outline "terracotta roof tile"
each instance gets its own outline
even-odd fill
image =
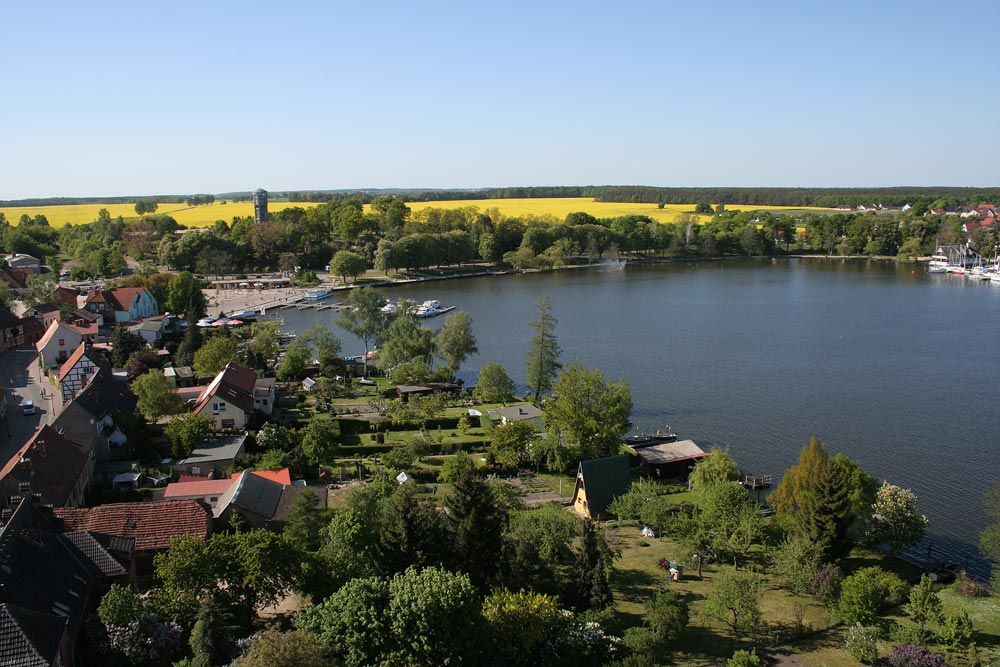
[[[58,508],[54,510],[56,516],[63,521],[64,529],[69,532],[85,530],[108,535],[135,539],[136,552],[166,549],[171,538],[180,535],[194,535],[206,540],[210,533],[210,522],[208,510],[195,500],[169,500],[143,503],[117,503],[87,508]]]
[[[181,498],[200,497],[208,495],[220,495],[226,492],[232,484],[232,479],[223,479],[195,481],[168,484],[165,490],[164,498]]]

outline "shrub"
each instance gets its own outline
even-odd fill
[[[868,665],[874,664],[878,657],[878,644],[879,632],[877,628],[863,626],[858,622],[849,628],[845,640],[845,650],[858,661]]]
[[[943,658],[934,654],[925,648],[913,645],[899,645],[894,648],[888,657],[888,663],[893,667],[947,667]]]
[[[773,570],[778,579],[793,592],[800,595],[810,590],[812,584],[820,570],[820,550],[816,545],[803,538],[789,538],[784,541],[772,555]]]
[[[727,667],[761,667],[761,662],[760,658],[755,651],[737,650],[732,657],[727,660]]]
[[[834,564],[827,563],[820,567],[813,576],[806,591],[826,606],[838,597],[843,579],[843,575],[840,569]]]
[[[970,578],[962,571],[958,576],[955,583],[955,588],[958,593],[969,598],[977,598],[988,597],[990,593],[989,589],[982,584]]]
[[[686,600],[674,591],[665,591],[658,594],[646,603],[646,618],[649,625],[661,643],[665,645],[675,640],[686,627],[689,620],[689,608]]]
[[[899,605],[907,593],[908,585],[896,575],[878,567],[867,567],[859,570],[843,581],[837,607],[837,613],[845,623],[858,623],[869,624],[875,621],[883,604],[890,605]]]
[[[962,610],[945,614],[938,636],[939,643],[951,650],[956,651],[968,648],[972,644],[973,636],[973,626],[967,612]]]

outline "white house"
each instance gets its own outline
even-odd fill
[[[39,363],[44,370],[62,364],[69,358],[70,354],[80,346],[83,340],[83,336],[77,328],[59,321],[52,321],[42,338],[35,344],[39,355]]]
[[[229,363],[199,395],[191,412],[208,416],[212,419],[214,431],[231,431],[244,429],[254,409],[257,375],[253,370],[234,363]]]
[[[117,288],[110,290],[93,290],[87,295],[85,307],[89,311],[103,315],[105,322],[133,322],[159,314],[159,305],[150,291],[145,288]]]

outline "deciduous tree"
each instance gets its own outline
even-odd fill
[[[898,554],[903,548],[920,542],[925,537],[928,521],[926,517],[917,513],[916,508],[917,495],[911,490],[902,488],[884,481],[882,486],[878,491],[876,500],[872,508],[872,513],[868,536],[874,544],[888,544],[893,554]]]
[[[490,361],[481,367],[473,395],[476,400],[486,403],[500,403],[504,404],[513,398],[515,386],[502,365]]]
[[[365,271],[367,264],[365,258],[358,254],[347,250],[343,250],[336,253],[330,261],[330,273],[341,277],[345,283],[348,278],[355,279]]]
[[[218,335],[210,338],[198,349],[194,353],[193,368],[198,377],[214,377],[229,363],[235,359],[238,352],[238,345],[235,339],[226,335]]]
[[[205,415],[191,413],[181,415],[170,421],[164,429],[165,434],[171,443],[173,453],[175,457],[184,458],[190,455],[191,451],[201,446],[211,432],[212,426],[212,419]]]
[[[364,366],[365,376],[367,376],[367,369],[368,355],[371,343],[376,342],[386,327],[385,315],[381,311],[384,300],[372,287],[362,287],[351,290],[347,297],[347,302],[350,307],[341,311],[337,324],[362,340],[365,349]]]
[[[544,409],[545,426],[552,433],[559,433],[572,448],[571,453],[573,458],[586,459],[616,454],[621,447],[621,436],[631,428],[630,418],[632,407],[630,391],[625,381],[607,382],[597,369],[589,369],[578,363],[573,363],[562,372],[555,386],[554,396],[546,402]]]
[[[436,356],[443,360],[452,374],[456,373],[461,365],[469,356],[478,352],[475,336],[472,329],[472,319],[465,311],[460,310],[447,316],[441,328],[433,337],[432,341]]]
[[[734,569],[724,568],[717,573],[703,611],[707,616],[725,623],[734,637],[744,636],[753,633],[759,627],[762,617],[760,605],[764,589],[763,582],[759,575],[748,571],[738,571]]]
[[[184,411],[184,403],[180,396],[174,391],[173,383],[159,370],[151,370],[135,379],[132,384],[132,390],[138,398],[137,408],[149,424],[155,423],[161,416],[178,414]]]

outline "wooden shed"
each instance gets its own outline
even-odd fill
[[[639,459],[641,468],[652,477],[659,479],[679,479],[686,480],[696,462],[708,456],[693,440],[682,440],[681,441],[661,443],[644,447],[635,447],[629,448]]]

